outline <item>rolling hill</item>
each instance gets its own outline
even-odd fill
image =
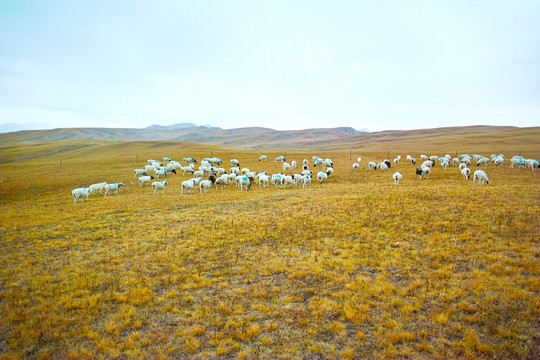
[[[0,134],[0,144],[5,147],[9,146],[61,141],[118,141],[122,142],[157,141],[184,142],[223,146],[236,149],[279,150],[296,149],[330,151],[352,151],[356,152],[383,151],[393,152],[400,151],[417,151],[476,152],[489,151],[538,152],[538,139],[540,135],[540,127],[521,128],[508,126],[477,126],[408,130],[395,130],[369,133],[361,132],[349,127],[327,128],[281,131],[268,128],[254,127],[227,129],[204,126],[197,126],[173,128],[152,126],[144,129],[109,128],[61,128],[49,130],[32,130],[13,132]]]

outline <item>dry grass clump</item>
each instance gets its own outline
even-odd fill
[[[272,173],[282,170],[278,164],[257,162],[259,153],[210,148],[138,143],[134,144],[101,144],[67,153],[61,169],[57,158],[49,157],[0,165],[0,264],[0,358],[243,358],[398,358],[537,358],[540,308],[538,265],[540,186],[538,174],[524,169],[488,168],[491,185],[477,188],[463,179],[456,168],[435,168],[428,180],[416,181],[414,166],[403,161],[396,167],[404,176],[401,184],[394,187],[390,172],[368,172],[367,160],[386,158],[386,154],[363,154],[362,170],[353,174],[348,153],[316,154],[334,159],[336,175],[323,185],[313,183],[311,189],[258,189],[242,192],[232,187],[204,194],[180,195],[181,175],[170,177],[164,196],[154,196],[151,189],[138,187],[132,180],[136,152],[141,162],[149,158],[219,155],[225,162],[237,157],[243,166]],[[70,189],[100,181],[123,182],[127,185],[115,197],[90,196],[90,201],[74,205]],[[287,154],[299,163],[313,154]]]

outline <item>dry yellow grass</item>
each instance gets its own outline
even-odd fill
[[[428,180],[417,181],[413,166],[403,159],[397,167],[404,177],[400,186],[393,185],[394,166],[387,172],[368,172],[367,161],[387,158],[387,153],[362,153],[362,168],[354,174],[348,152],[286,154],[299,163],[314,154],[334,159],[336,174],[324,185],[313,183],[311,189],[258,189],[242,192],[232,186],[205,194],[180,195],[180,182],[188,177],[172,174],[164,195],[154,196],[150,188],[140,188],[133,181],[133,170],[150,158],[220,156],[229,169],[229,159],[238,158],[242,166],[277,173],[282,168],[271,160],[279,153],[270,153],[267,164],[256,161],[261,153],[179,143],[70,143],[32,145],[0,149],[0,162],[35,158],[0,164],[0,358],[240,358],[440,358],[538,358],[539,300],[540,171],[489,167],[490,186],[478,187],[463,179],[456,168],[435,168]],[[90,195],[90,201],[73,205],[71,189],[102,181],[126,183],[117,196]],[[94,145],[65,152],[58,151],[90,144]],[[440,148],[437,155],[444,155],[448,149]],[[523,155],[539,158],[538,152]],[[418,158],[423,149],[411,154]]]

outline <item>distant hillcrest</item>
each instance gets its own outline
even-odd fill
[[[155,124],[147,127],[144,129],[162,130],[166,131],[167,130],[175,130],[191,128],[196,127],[210,128],[214,128],[213,126],[209,125],[204,125],[200,126],[193,123],[176,123],[178,124],[166,125],[161,125]]]
[[[249,127],[225,129],[208,125],[198,125],[191,123],[178,123],[170,125],[160,125],[156,124],[143,128],[62,128],[43,130],[26,130],[4,133],[0,134],[0,143],[4,146],[23,144],[72,140],[138,141],[178,141],[218,145],[247,149],[254,148],[275,148],[292,147],[301,148],[312,147],[330,141],[345,141],[353,137],[368,133],[351,127],[319,128],[296,130],[277,130],[261,127]]]

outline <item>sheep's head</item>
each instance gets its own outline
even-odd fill
[[[209,179],[212,183],[212,184],[216,181],[217,175],[214,173],[213,173],[209,176],[208,181]]]

